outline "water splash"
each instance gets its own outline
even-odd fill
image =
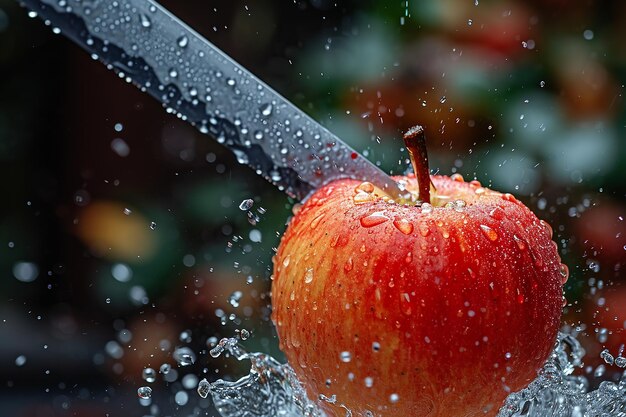
[[[555,349],[535,380],[526,388],[509,396],[496,417],[626,417],[626,371],[617,382],[603,381],[596,390],[590,391],[588,380],[583,376],[574,375],[575,370],[583,367],[584,351],[577,339],[575,331],[566,329],[559,333]],[[214,382],[194,379],[199,398],[211,397],[216,408],[222,417],[326,417],[313,400],[307,398],[305,390],[297,379],[293,370],[288,364],[283,364],[265,353],[249,353],[239,345],[240,338],[224,338],[210,350],[210,357],[217,358],[222,355],[231,356],[240,361],[251,361],[250,373],[235,381],[218,380]],[[320,395],[319,400],[340,407],[346,416],[352,416],[351,411],[337,401],[336,396],[327,397]],[[342,352],[342,360],[349,361],[350,352]],[[140,387],[140,398],[147,393],[146,387]],[[379,349],[377,342],[372,349]]]
[[[536,379],[526,388],[510,395],[496,417],[515,417],[519,416],[532,417],[626,417],[626,372],[623,372],[618,382],[603,381],[597,390],[589,391],[589,383],[585,377],[573,375],[575,369],[581,367],[585,352],[580,344],[572,334],[560,333],[557,346]]]
[[[282,364],[267,354],[261,353],[248,353],[239,345],[237,339],[229,338],[221,340],[217,346],[211,350],[211,356],[217,357],[225,351],[240,360],[251,360],[251,369],[249,374],[234,382],[218,380],[208,385],[208,390],[219,413],[224,417],[272,417],[276,416],[293,417],[324,417],[323,413],[308,399],[303,388],[297,379],[291,367],[286,364]]]
[[[575,369],[582,367],[585,352],[572,333],[559,333],[557,346],[536,379],[526,388],[509,396],[496,417],[626,417],[626,373],[623,374],[618,382],[603,381],[598,389],[589,392],[589,383],[585,377],[572,375]],[[240,360],[250,360],[252,364],[250,374],[235,382],[218,381],[210,385],[210,393],[218,410],[223,417],[275,416],[303,417],[321,417],[325,415],[306,396],[292,369],[286,364],[282,364],[268,355],[261,353],[246,353],[237,343],[237,339],[223,339],[215,349],[220,352],[227,351]]]

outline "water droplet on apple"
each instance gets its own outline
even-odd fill
[[[504,201],[514,202],[516,201],[516,197],[513,195],[509,193],[506,193],[502,195],[502,199],[506,200]]]
[[[423,213],[427,214],[432,212],[433,211],[433,207],[431,204],[427,203],[423,203],[421,207]]]
[[[366,193],[371,193],[373,192],[375,188],[373,184],[367,181],[362,183],[358,186],[356,188],[357,191],[362,191]]]
[[[486,189],[482,187],[478,187],[477,189],[476,187],[475,194],[480,195],[485,193],[486,191]]]
[[[553,230],[549,223],[543,220],[540,220],[540,224],[545,228],[548,233],[550,238],[552,238],[553,234]]]
[[[390,402],[393,403],[397,403],[399,400],[399,395],[396,393],[392,393],[389,398]]]
[[[494,241],[497,240],[498,236],[498,235],[493,229],[488,226],[484,225],[480,225],[481,230],[490,241]]]
[[[463,176],[459,173],[455,173],[449,178],[452,179],[453,181],[460,182],[464,182],[464,180]]]
[[[345,363],[347,363],[351,361],[352,357],[350,352],[348,351],[342,351],[340,354],[340,360]]]
[[[361,253],[365,253],[366,249],[366,248],[365,244],[362,244],[362,245],[359,250],[360,250]]]
[[[519,237],[517,235],[513,235],[513,238],[519,249],[523,251],[524,250],[526,249],[526,243]]]
[[[471,180],[469,184],[474,187],[480,187],[482,186],[480,182],[481,181],[475,180]]]
[[[367,377],[364,379],[364,383],[367,388],[371,388],[373,385],[373,378],[371,377]]]
[[[287,267],[289,265],[290,261],[290,257],[289,255],[284,258],[282,263],[284,267]]]
[[[376,199],[374,195],[362,191],[358,191],[356,195],[353,198],[354,203],[357,204],[363,204],[368,202],[373,201]]]
[[[519,304],[523,304],[525,300],[525,298],[523,294],[518,294],[516,298],[516,299]]]
[[[362,226],[367,228],[372,227],[379,225],[388,221],[390,219],[384,215],[384,212],[380,211],[379,212],[375,212],[361,218],[360,223]]]
[[[561,263],[559,271],[561,276],[561,280],[562,284],[565,284],[567,281],[569,277],[569,269],[566,264]]]
[[[467,204],[464,200],[458,199],[453,201],[453,206],[454,210],[458,212],[462,212],[464,208],[465,208]]]
[[[409,264],[412,262],[412,252],[408,252],[405,258],[405,261],[408,265]]]
[[[410,297],[408,293],[404,293],[400,294],[400,305],[402,313],[406,315],[411,315],[412,312],[410,300]]]
[[[379,342],[373,342],[372,344],[372,348],[374,352],[376,352],[380,351],[381,346]]]
[[[505,214],[503,210],[499,207],[494,207],[489,213],[489,215],[493,218],[497,220],[501,220],[504,218]]]
[[[423,237],[427,237],[430,232],[430,230],[427,225],[423,224],[422,223],[419,227],[420,233]]]
[[[344,265],[344,271],[346,272],[350,272],[353,268],[353,263],[352,258],[349,258]]]
[[[307,284],[311,283],[313,280],[313,268],[307,268],[305,272],[304,278],[304,282]]]
[[[323,214],[320,214],[316,217],[313,220],[310,225],[311,228],[314,229],[316,228],[322,219],[325,215],[325,213],[321,213]]]
[[[406,235],[410,235],[413,231],[414,227],[412,223],[406,219],[402,218],[397,218],[393,221],[393,225],[402,233]]]

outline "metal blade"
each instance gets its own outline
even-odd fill
[[[382,171],[229,57],[153,0],[19,0],[26,6],[39,16],[49,25],[81,46],[127,81],[131,82],[163,103],[167,111],[195,125],[201,132],[209,134],[234,152],[239,162],[246,164],[291,196],[302,199],[312,190],[331,180],[346,177],[367,180],[387,189],[392,196],[400,193],[395,182]]]

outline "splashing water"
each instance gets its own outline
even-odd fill
[[[307,397],[303,388],[296,378],[292,368],[286,364],[282,364],[270,356],[263,353],[247,353],[238,344],[237,339],[230,338],[221,340],[217,346],[210,351],[211,356],[216,357],[226,351],[238,359],[251,361],[251,369],[249,374],[234,382],[219,380],[209,385],[208,390],[217,409],[223,417],[283,416],[288,417],[323,417],[324,415]]]
[[[589,381],[583,376],[572,375],[575,370],[582,367],[585,353],[572,330],[565,330],[559,334],[555,349],[535,380],[526,388],[509,396],[496,417],[626,417],[626,371],[617,382],[603,381],[596,390],[589,391]],[[216,408],[222,417],[326,417],[325,413],[318,408],[316,404],[307,398],[305,390],[297,379],[293,370],[288,364],[283,364],[265,353],[247,353],[239,344],[239,338],[223,338],[209,353],[214,359],[224,354],[232,356],[240,361],[249,360],[252,365],[249,374],[234,382],[219,380],[212,383],[203,378],[198,384],[197,391],[201,398],[211,397]],[[335,397],[320,396],[320,400],[345,408],[346,417],[352,417],[351,411],[340,405]]]

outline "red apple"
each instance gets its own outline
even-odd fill
[[[461,177],[429,176],[421,128],[404,135],[418,176],[394,177],[407,188],[407,196],[394,198],[370,183],[348,179],[335,181],[317,190],[303,205],[291,221],[274,258],[273,316],[282,349],[311,398],[336,396],[336,404],[320,400],[320,405],[329,416],[345,417],[344,405],[356,416],[410,416],[449,417],[494,415],[508,394],[532,381],[554,347],[562,306],[562,286],[568,270],[560,261],[550,227],[510,194],[502,194],[483,187],[476,181],[465,183]]]

